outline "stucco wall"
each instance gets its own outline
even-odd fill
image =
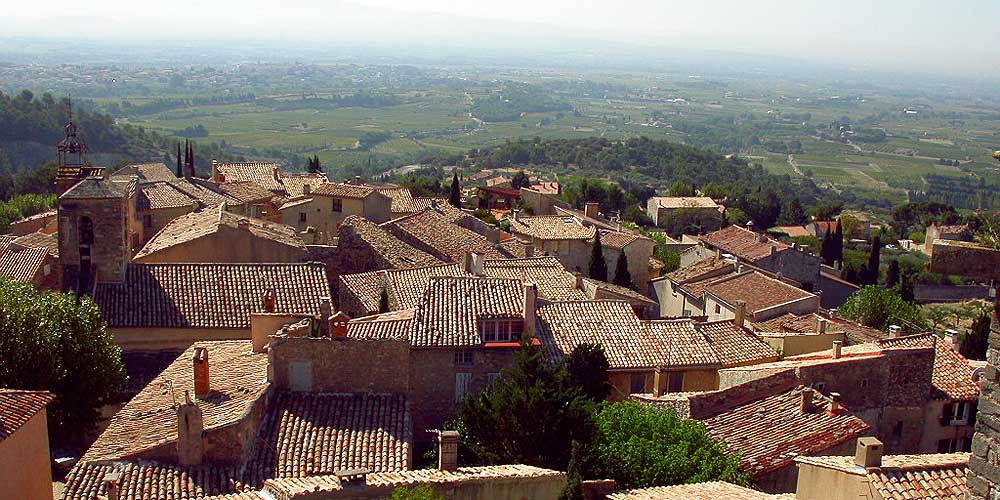
[[[924,408],[924,419],[925,423],[923,433],[923,438],[920,445],[920,449],[928,453],[936,452],[938,445],[938,441],[948,439],[957,439],[966,438],[970,443],[974,432],[974,426],[970,425],[941,425],[940,419],[941,419],[943,408],[948,401],[936,400],[928,403]]]
[[[227,340],[251,340],[251,333],[249,328],[241,329],[166,328],[165,328],[109,328],[116,343],[125,351],[158,351],[171,350],[182,351],[188,348],[196,341]]]
[[[51,470],[46,417],[46,411],[42,409],[13,434],[0,441],[0,500],[49,500],[53,499]]]
[[[306,261],[307,252],[304,246],[295,246],[269,239],[255,236],[247,229],[223,227],[220,231],[205,235],[199,238],[165,248],[136,259],[135,262],[152,263],[256,263],[265,262],[269,263],[286,262],[290,263]]]
[[[290,368],[292,363],[307,363],[311,373],[311,392],[366,392],[408,394],[410,390],[410,353],[408,343],[400,340],[384,340],[374,341],[349,339],[300,337],[272,339],[269,351],[269,376],[276,390],[291,390]]]
[[[788,335],[778,336],[762,336],[761,338],[771,346],[776,352],[780,352],[785,356],[793,356],[828,350],[832,348],[832,342],[837,340],[844,342],[846,338],[845,334],[841,333],[833,333],[829,334]]]

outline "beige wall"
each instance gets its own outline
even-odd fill
[[[333,200],[336,197],[315,194],[312,195],[311,201],[280,210],[280,222],[293,227],[302,232],[308,227],[313,227],[326,238],[332,237],[337,235],[339,225],[348,217],[352,215],[357,215],[376,223],[386,222],[391,217],[391,199],[377,193],[365,199],[349,198],[337,198],[342,201],[341,212],[333,212]],[[306,223],[300,222],[301,213],[306,213]]]
[[[273,339],[269,349],[269,378],[276,390],[292,390],[290,372],[293,363],[302,363],[311,371],[311,383],[310,392],[338,393],[343,392],[364,392],[406,394],[410,392],[410,354],[408,342],[400,340],[381,340],[377,341],[336,338],[306,337],[287,337]]]
[[[696,316],[701,316],[705,314],[703,301],[694,300],[679,290],[675,288],[672,282],[668,279],[663,279],[652,282],[652,288],[656,299],[659,305],[659,314],[661,318],[672,318]]]
[[[139,248],[147,242],[170,222],[176,218],[194,211],[198,206],[193,201],[191,205],[180,207],[145,210],[139,211],[137,215],[138,222],[142,229],[142,236]],[[150,226],[145,226],[145,216],[150,215]]]
[[[870,488],[866,473],[854,474],[809,464],[799,463],[796,491],[796,500],[849,500],[868,499],[875,500],[879,498],[875,492]]]
[[[929,402],[924,408],[924,429],[920,447],[921,452],[926,453],[936,453],[938,448],[938,441],[946,439],[957,439],[964,438],[971,442],[974,431],[974,427],[970,425],[941,425],[941,419],[943,408],[947,401],[939,400],[935,400]],[[970,401],[969,404],[975,403]]]
[[[517,478],[505,478],[497,477],[479,481],[431,484],[437,493],[451,500],[556,500],[565,485],[565,475],[554,475],[549,477]],[[386,487],[368,487],[366,488],[347,488],[335,491],[310,492],[295,495],[295,500],[361,500],[387,498],[391,496],[394,488]]]
[[[776,352],[780,352],[784,356],[793,356],[828,350],[832,348],[832,342],[838,340],[844,342],[847,337],[842,333],[831,333],[829,334],[817,334],[772,336],[762,335],[761,338],[771,346]]]
[[[133,328],[109,328],[117,345],[127,352],[134,351],[153,351],[170,350],[183,351],[197,341],[230,340],[251,340],[251,333],[249,328],[220,328],[216,329],[198,328]]]
[[[819,307],[819,296],[813,296],[770,308],[748,313],[747,319],[757,322],[766,321],[790,313],[797,315],[801,315],[816,312]],[[730,319],[735,318],[735,309],[706,292],[705,305],[705,313],[710,321]]]
[[[632,375],[640,375],[645,378],[643,393],[649,394],[653,392],[654,374],[652,370],[647,371],[609,371],[609,381],[612,387],[611,393],[609,397],[609,401],[619,401],[628,399],[631,392]],[[690,369],[686,370],[668,370],[663,373],[665,377],[671,372],[680,371],[684,373],[682,389],[683,392],[693,392],[710,391],[718,389],[718,371],[713,369]]]
[[[18,430],[0,442],[0,500],[49,500],[53,498],[51,466],[45,409],[42,409]]]
[[[182,263],[186,262],[209,263],[266,263],[285,262],[290,263],[306,261],[307,253],[305,246],[295,246],[256,236],[246,229],[224,226],[218,231],[187,242],[171,246],[133,260],[144,263]]]

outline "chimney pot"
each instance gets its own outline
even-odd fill
[[[244,218],[240,218],[237,222],[238,228],[246,230],[250,230],[250,223],[249,219]]]
[[[823,334],[827,333],[828,327],[828,323],[830,322],[824,318],[819,318],[818,321],[818,333]]]
[[[535,333],[535,329],[537,305],[537,284],[525,282],[523,286],[523,304],[524,326],[523,328],[524,336],[528,338],[534,337]]]
[[[902,333],[901,327],[897,325],[890,325],[889,328],[889,337],[892,338],[899,338],[901,335],[901,331]]]
[[[958,348],[960,344],[959,339],[959,332],[953,329],[946,329],[945,332],[945,340],[954,348]]]
[[[360,175],[356,175],[358,176],[355,176],[355,184],[360,185],[362,184],[361,176]]]
[[[439,451],[439,469],[443,471],[456,471],[458,468],[458,449],[459,433],[456,431],[438,431]]]
[[[348,324],[351,318],[347,314],[342,311],[336,312],[336,314],[329,318],[329,328],[331,332],[331,336],[334,338],[346,338],[348,331]]]
[[[307,183],[305,183],[302,188],[303,190],[303,194],[305,195],[309,195],[311,192],[311,185]]]
[[[209,363],[209,357],[207,348],[203,347],[195,347],[193,358],[193,369],[195,396],[201,398],[207,395],[211,389]]]
[[[842,408],[840,402],[841,395],[837,392],[831,392],[829,396],[831,401],[830,405],[829,414],[837,414]]]
[[[883,451],[883,443],[874,437],[860,437],[857,441],[855,464],[866,468],[881,467],[881,462]]]
[[[198,465],[202,463],[204,452],[204,444],[203,440],[204,424],[202,410],[191,400],[189,392],[185,390],[185,402],[177,406],[177,453],[178,463],[183,466]]]
[[[103,478],[103,482],[105,489],[105,493],[107,500],[119,500],[121,473],[117,468],[107,473]]]
[[[843,342],[839,340],[832,341],[832,359],[840,359],[842,354],[842,346]]]
[[[272,175],[274,180],[279,180],[279,173],[278,166],[277,168],[276,166],[272,168]]]
[[[268,313],[274,313],[276,310],[276,298],[275,293],[273,289],[269,289],[265,291],[263,298],[263,303],[264,311]]]
[[[813,408],[813,402],[814,396],[813,389],[806,387],[801,390],[801,405],[800,410],[802,414],[805,414],[811,412]]]

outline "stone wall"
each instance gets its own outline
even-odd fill
[[[967,478],[968,500],[1000,500],[1000,441],[1000,372],[998,368],[1000,364],[1000,301],[995,301],[987,357],[987,365],[980,379],[981,389],[978,405],[978,411]]]
[[[269,378],[277,391],[293,390],[291,372],[296,366],[309,371],[311,382],[310,392],[364,392],[406,394],[410,393],[410,350],[407,342],[399,340],[365,340],[313,337],[277,337],[272,339],[269,351]]]
[[[90,248],[92,269],[96,270],[97,280],[101,282],[119,282],[123,280],[125,265],[131,256],[131,246],[127,206],[130,201],[124,198],[86,200],[80,199],[60,201],[58,210],[59,228],[58,232],[60,264],[74,269],[68,275],[76,277],[80,269],[81,257],[79,235],[79,225],[83,217],[89,217],[93,225],[93,243]]]

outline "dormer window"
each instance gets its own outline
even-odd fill
[[[500,319],[480,319],[480,333],[484,343],[500,343],[519,342],[524,328],[523,320],[518,318],[504,318]]]

